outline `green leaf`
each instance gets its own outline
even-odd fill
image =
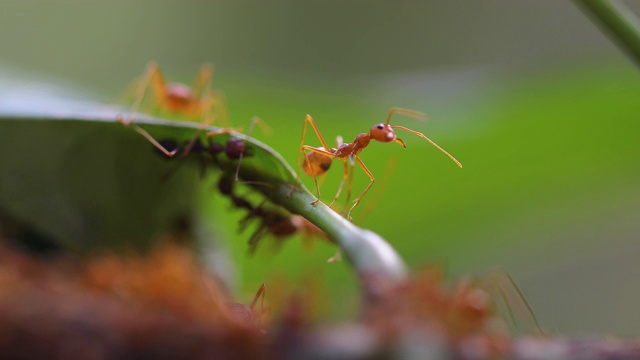
[[[146,139],[117,121],[122,112],[112,109],[92,109],[87,110],[67,111],[4,110],[0,107],[0,150],[4,154],[0,160],[0,208],[2,212],[27,224],[71,249],[90,250],[100,246],[123,247],[133,241],[149,245],[154,238],[172,230],[183,220],[197,224],[207,223],[198,212],[202,201],[213,201],[210,187],[203,186],[200,168],[197,161],[189,161],[165,181],[161,180],[184,158],[178,155],[173,159],[163,159]],[[405,265],[393,248],[377,234],[357,227],[323,204],[311,205],[315,198],[298,180],[294,170],[272,149],[259,141],[238,133],[227,134],[214,136],[214,140],[223,144],[232,136],[244,139],[251,155],[242,160],[239,174],[242,181],[264,195],[270,201],[306,218],[325,232],[342,250],[347,259],[364,279],[388,279],[394,282],[406,277]],[[147,131],[157,140],[170,139],[177,142],[187,142],[192,139],[200,124],[181,121],[171,121],[139,115],[134,118],[134,123]],[[233,173],[237,163],[219,154],[221,171]],[[199,135],[204,138],[204,132],[220,130],[209,126]]]

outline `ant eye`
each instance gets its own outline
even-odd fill
[[[378,124],[377,127],[377,129],[382,130],[384,127],[384,125],[382,124]]]

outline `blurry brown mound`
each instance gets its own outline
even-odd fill
[[[485,359],[506,356],[510,351],[510,341],[504,322],[495,312],[495,302],[488,291],[469,278],[448,286],[440,269],[433,266],[415,274],[405,283],[382,287],[376,298],[366,298],[362,321],[320,326],[311,322],[317,298],[295,294],[282,296],[278,318],[269,329],[262,329],[262,307],[254,309],[234,302],[215,280],[197,261],[190,249],[167,243],[144,255],[104,255],[75,259],[68,255],[55,258],[36,257],[0,246],[0,359],[218,359],[345,358],[405,358],[411,354],[439,358]],[[368,280],[368,286],[381,285]]]
[[[31,359],[149,359],[167,358],[206,359],[260,358],[260,349],[264,347],[264,333],[250,316],[237,316],[231,301],[210,275],[199,266],[190,251],[174,245],[164,245],[145,256],[136,255],[128,256],[102,255],[85,260],[33,258],[23,253],[0,247],[0,358]]]
[[[446,283],[442,270],[438,267],[429,267],[417,273],[405,284],[383,294],[382,298],[372,304],[366,315],[367,324],[388,344],[392,347],[404,344],[410,347],[414,346],[427,345],[436,349],[438,353],[446,354],[455,358],[468,358],[481,359],[505,356],[509,351],[510,342],[505,322],[496,314],[494,300],[488,291],[469,278],[462,278],[451,286]]]

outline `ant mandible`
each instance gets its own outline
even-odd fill
[[[347,204],[350,199],[353,176],[352,170],[350,179],[348,161],[350,161],[352,169],[355,161],[370,178],[370,182],[363,192],[358,196],[348,212],[347,217],[351,222],[351,214],[372,186],[375,180],[373,175],[358,155],[367,147],[372,139],[384,143],[395,142],[406,148],[405,143],[395,135],[394,128],[411,133],[424,139],[445,154],[461,168],[461,163],[446,151],[422,133],[397,125],[390,125],[390,121],[393,114],[398,114],[420,120],[425,118],[424,114],[416,111],[395,107],[390,109],[385,123],[374,125],[369,132],[358,134],[352,143],[343,143],[341,137],[337,138],[337,148],[330,148],[325,141],[311,116],[307,115],[304,123],[298,160],[298,169],[300,168],[303,152],[308,151],[302,164],[303,171],[314,178],[318,198],[311,204],[316,205],[321,197],[317,177],[326,173],[329,169],[333,159],[343,160],[344,168],[344,174],[337,193],[330,206],[336,201],[342,192],[345,181],[349,178]],[[307,127],[309,123],[323,146],[315,147],[304,144]]]

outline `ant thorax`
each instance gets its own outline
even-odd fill
[[[363,149],[367,147],[369,145],[371,138],[370,134],[363,133],[358,135],[357,135],[352,144],[344,144],[348,146],[348,149],[344,149],[350,151],[344,155],[346,156],[349,155],[357,155],[361,153]]]
[[[343,158],[350,155],[352,153],[354,145],[353,143],[344,143],[346,144],[341,144],[338,149],[333,148],[332,150],[331,148],[331,152],[335,153],[337,158]]]

